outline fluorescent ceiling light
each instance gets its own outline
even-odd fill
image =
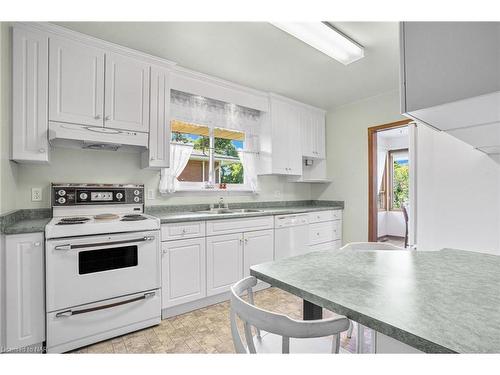
[[[359,44],[349,38],[326,22],[306,22],[302,23],[286,22],[272,22],[273,25],[297,38],[345,65],[347,65],[364,57],[364,48]]]

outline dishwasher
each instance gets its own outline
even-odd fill
[[[309,252],[309,223],[307,214],[294,214],[292,215],[281,215],[275,216],[275,260],[303,254]]]

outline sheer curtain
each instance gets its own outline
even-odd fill
[[[186,166],[188,162],[191,155],[193,149],[193,145],[189,144],[171,143],[170,148],[170,167],[161,170],[161,176],[159,189],[160,193],[172,193],[176,191],[178,182],[177,178],[182,172]]]
[[[249,187],[252,192],[258,192],[258,182],[256,170],[256,161],[257,155],[253,152],[239,151],[238,155],[243,167],[244,175],[247,183]]]

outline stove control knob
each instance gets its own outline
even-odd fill
[[[117,199],[120,200],[123,198],[123,194],[121,193],[117,193],[116,196]]]
[[[81,200],[86,200],[88,196],[88,194],[83,192],[79,194],[79,196]]]
[[[139,190],[134,190],[134,195],[137,196],[141,193],[140,192]]]
[[[137,196],[135,197],[134,198],[134,202],[139,202],[140,200],[141,199]]]
[[[64,196],[66,195],[66,191],[61,189],[61,190],[58,191],[58,195],[60,196]]]
[[[67,203],[66,202],[66,198],[62,197],[59,197],[58,199],[58,203],[61,204]]]

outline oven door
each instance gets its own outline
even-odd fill
[[[160,284],[160,250],[159,231],[151,231],[120,234],[79,237],[47,241],[46,252],[47,312],[61,309],[144,291],[159,288]]]

